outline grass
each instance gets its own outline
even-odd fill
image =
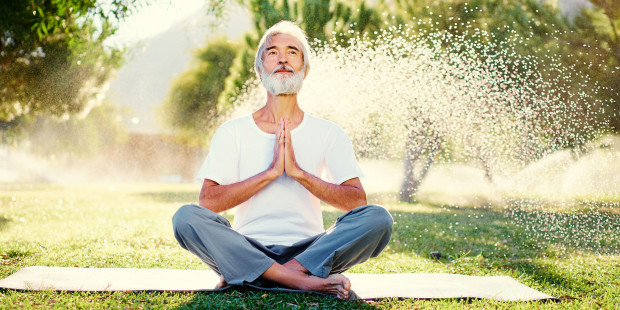
[[[615,309],[620,302],[620,268],[619,243],[620,215],[616,212],[579,210],[575,221],[562,221],[570,211],[545,213],[539,210],[506,208],[495,206],[478,206],[462,207],[434,204],[403,204],[383,194],[382,202],[396,219],[392,241],[379,257],[353,268],[351,272],[383,273],[406,272],[438,272],[471,275],[508,275],[535,289],[560,298],[560,302],[503,302],[488,300],[408,300],[386,299],[373,302],[345,302],[310,294],[267,293],[256,291],[232,291],[221,293],[156,293],[134,292],[88,293],[0,291],[0,308],[37,308],[41,307],[80,308],[296,308],[307,309],[435,308],[588,309]],[[36,265],[51,266],[207,269],[201,261],[178,246],[172,235],[170,219],[180,205],[196,201],[198,185],[178,184],[106,184],[84,185],[0,184],[0,277],[4,278],[21,268]],[[330,225],[340,213],[326,208],[324,214],[326,225]],[[435,251],[441,251],[443,258],[434,261],[429,254]],[[550,223],[558,219],[560,225],[575,227],[556,227]],[[592,212],[586,220],[579,220],[588,212]]]

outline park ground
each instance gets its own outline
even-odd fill
[[[311,294],[266,293],[259,291],[231,291],[220,293],[154,293],[136,292],[72,293],[48,291],[32,292],[0,291],[0,308],[216,308],[357,309],[362,308],[447,309],[616,309],[620,303],[619,211],[616,202],[601,210],[586,209],[569,211],[551,207],[548,211],[562,217],[594,212],[593,218],[604,218],[603,228],[600,221],[584,221],[590,227],[578,227],[563,240],[558,235],[539,233],[557,229],[540,217],[541,212],[515,211],[509,207],[487,204],[469,206],[432,203],[400,203],[391,195],[371,195],[368,201],[382,204],[389,209],[395,220],[392,241],[380,256],[353,268],[350,272],[383,273],[412,272],[435,272],[471,275],[505,275],[544,293],[558,297],[560,301],[514,302],[452,299],[442,300],[405,300],[387,299],[368,302],[347,302]],[[201,261],[179,247],[172,234],[171,217],[179,206],[196,201],[199,188],[197,184],[132,184],[112,183],[62,185],[6,183],[0,185],[0,277],[4,278],[21,268],[31,266],[51,266],[207,269]],[[340,213],[326,207],[324,211],[325,225],[329,227]],[[430,252],[440,251],[443,257],[438,260],[432,258]],[[574,238],[589,239],[578,242]]]

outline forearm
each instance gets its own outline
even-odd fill
[[[210,180],[205,180],[199,196],[199,205],[212,211],[218,213],[228,210],[246,201],[261,190],[278,177],[274,171],[266,170],[266,171],[240,182],[226,185],[220,185]]]
[[[339,185],[327,182],[317,177],[302,170],[302,171],[299,175],[295,177],[295,180],[304,186],[305,188],[322,201],[336,208],[344,211],[348,211],[367,204],[366,194],[358,178],[348,180]]]

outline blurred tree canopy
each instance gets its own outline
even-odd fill
[[[297,22],[307,33],[310,39],[328,40],[337,35],[340,43],[346,45],[348,37],[365,33],[372,39],[374,33],[390,26],[408,24],[422,34],[428,34],[434,31],[445,31],[463,34],[474,28],[488,31],[496,41],[507,40],[514,36],[528,39],[528,44],[515,45],[519,55],[542,56],[552,54],[562,57],[560,61],[576,68],[601,85],[605,91],[601,93],[590,90],[606,104],[604,108],[611,130],[617,132],[620,128],[620,121],[617,116],[620,112],[619,96],[620,82],[619,65],[620,49],[618,39],[620,24],[620,2],[611,0],[591,0],[593,7],[587,7],[572,20],[560,14],[555,1],[525,0],[440,0],[431,2],[422,0],[377,1],[372,4],[359,0],[237,0],[232,2],[248,7],[255,28],[247,34],[239,45],[227,75],[215,109],[208,114],[210,119],[229,109],[247,80],[254,77],[253,65],[256,48],[261,34],[273,24],[285,19]],[[209,10],[213,15],[223,18],[231,1],[210,0]],[[177,82],[171,92],[180,98],[183,86]],[[204,123],[190,120],[182,125],[204,127]],[[549,70],[549,78],[557,78],[558,71]],[[516,59],[514,70],[521,70]]]
[[[123,51],[116,48],[107,48],[103,46],[103,41],[115,32],[114,22],[124,18],[142,4],[142,0],[113,0],[102,2],[94,0],[64,0],[44,1],[3,0],[0,4],[0,72],[0,139],[6,142],[14,139],[16,133],[24,127],[24,123],[31,122],[39,115],[58,116],[66,116],[80,112],[94,102],[100,100],[101,87],[108,79],[112,70],[121,64]]]
[[[218,115],[217,110],[218,97],[225,87],[225,81],[239,49],[239,44],[231,43],[225,38],[216,38],[208,40],[204,48],[195,51],[195,58],[191,67],[182,73],[172,81],[171,89],[166,99],[160,108],[158,116],[165,124],[174,129],[182,140],[194,145],[203,145],[205,135],[214,124]]]
[[[575,93],[584,92],[600,100],[598,104],[603,106],[593,106],[591,102],[575,100],[565,93],[560,103],[575,101],[582,110],[581,119],[564,118],[548,113],[553,119],[539,120],[538,125],[575,129],[575,137],[581,136],[579,124],[604,124],[599,130],[617,132],[620,128],[620,63],[620,44],[618,40],[620,25],[620,2],[615,0],[590,0],[591,6],[585,6],[573,18],[561,15],[556,0],[440,0],[433,1],[417,0],[375,1],[371,4],[362,0],[236,0],[235,2],[248,8],[253,19],[254,29],[246,35],[231,65],[215,109],[206,114],[217,123],[217,116],[231,107],[246,81],[254,76],[252,69],[258,40],[267,28],[281,20],[291,20],[297,22],[307,33],[310,39],[328,40],[335,38],[344,46],[348,37],[364,34],[371,40],[375,33],[391,26],[409,25],[422,36],[448,32],[461,35],[477,35],[472,29],[479,29],[491,33],[487,38],[499,41],[516,40],[514,59],[506,59],[509,69],[505,72],[532,70],[520,65],[519,57],[554,57],[553,62],[572,69],[590,82],[603,88],[586,89],[581,83],[583,79],[562,78],[563,70],[556,68],[538,68],[547,79],[557,82],[557,86],[567,89],[575,89]],[[414,199],[415,191],[411,184],[419,184],[425,173],[418,176],[411,175],[416,165],[423,164],[421,171],[426,171],[440,149],[436,145],[423,149],[409,150],[416,154],[405,160],[411,169],[405,173],[402,200]],[[224,16],[229,2],[224,0],[211,0],[210,12],[219,17]],[[564,147],[577,147],[586,140],[576,139]],[[541,96],[555,96],[554,91],[540,88]],[[424,141],[443,141],[444,137],[426,136]],[[184,123],[185,126],[204,126],[203,122]],[[603,111],[593,118],[590,110]],[[173,91],[181,91],[182,86],[178,82]],[[565,126],[561,123],[571,123],[577,126]],[[483,38],[477,37],[475,42],[479,42]],[[480,58],[495,56],[487,54]]]

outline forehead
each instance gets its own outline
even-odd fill
[[[288,34],[280,33],[279,33],[272,36],[269,41],[266,45],[266,49],[268,49],[276,47],[295,47],[301,51],[301,42],[293,36]]]

